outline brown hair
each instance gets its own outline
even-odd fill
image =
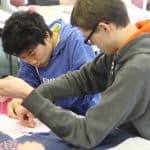
[[[126,8],[124,4],[121,0],[78,0],[73,9],[71,16],[71,23],[73,26],[77,26],[83,28],[87,30],[95,28],[98,24],[100,22],[112,23],[116,24],[117,27],[122,27],[126,26],[129,22],[129,19],[128,14]]]

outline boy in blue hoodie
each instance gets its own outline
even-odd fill
[[[42,84],[42,83],[46,84],[50,82],[59,76],[78,69],[85,63],[92,60],[95,56],[93,49],[88,45],[84,43],[84,38],[80,32],[77,28],[73,28],[71,25],[67,24],[60,19],[55,21],[48,26],[45,23],[42,16],[37,13],[25,12],[16,12],[8,19],[5,26],[3,31],[3,35],[2,39],[5,52],[10,54],[15,55],[21,58],[20,64],[20,68],[18,72],[18,76],[35,88]],[[57,105],[70,110],[79,114],[84,115],[89,107],[96,105],[99,101],[99,94],[94,95],[89,95],[78,97],[70,97],[66,99],[57,99],[54,103]],[[14,118],[16,117],[15,113],[15,109],[17,105],[21,103],[21,99],[14,99],[8,106],[8,115]]]

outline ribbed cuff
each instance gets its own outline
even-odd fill
[[[38,116],[45,106],[46,105],[49,103],[50,103],[48,99],[45,98],[35,90],[33,90],[29,96],[23,101],[22,105],[26,108],[31,112],[35,115],[33,116]]]

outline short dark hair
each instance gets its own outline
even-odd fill
[[[50,36],[52,36],[52,32],[50,31],[43,18],[40,14],[33,12],[24,11],[20,11],[13,14],[12,15],[6,22],[6,23],[2,32],[2,41],[3,47],[5,52],[9,54],[19,56],[22,52],[31,50],[35,48],[38,44],[45,44],[44,40],[47,31],[49,32]]]
[[[116,24],[117,27],[122,27],[126,26],[129,22],[129,19],[128,14],[126,8],[124,4],[121,0],[78,0],[76,4],[74,6],[71,16],[71,24],[74,26],[80,27],[85,29],[88,30],[94,29],[98,24],[100,22],[112,23]]]

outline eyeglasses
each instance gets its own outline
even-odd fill
[[[85,44],[87,44],[91,45],[90,40],[90,39],[95,31],[96,31],[97,27],[97,24],[94,29],[93,27],[93,29],[86,39],[84,41]]]

